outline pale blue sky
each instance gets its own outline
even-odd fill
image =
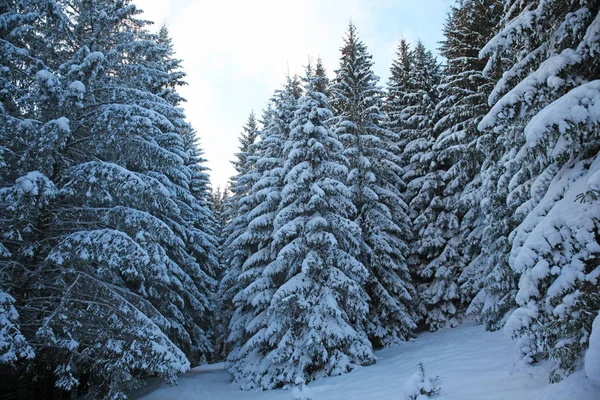
[[[288,66],[290,73],[301,73],[309,57],[321,56],[330,76],[337,67],[342,39],[350,19],[356,24],[360,36],[374,57],[375,71],[382,79],[380,83],[385,84],[398,41],[402,36],[413,43],[420,38],[429,49],[436,51],[442,36],[442,28],[447,9],[455,0],[306,0],[302,1],[268,0],[243,1],[239,0],[205,1],[179,0],[132,0],[144,12],[143,17],[157,23],[166,22],[172,36],[177,56],[182,59],[189,85],[180,91],[188,101],[185,107],[187,116],[198,132],[211,172],[213,186],[224,186],[233,172],[230,161],[237,150],[239,131],[253,108],[259,116],[269,97],[284,81]]]

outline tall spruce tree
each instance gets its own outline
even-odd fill
[[[316,91],[323,93],[329,100],[331,97],[331,83],[327,75],[327,72],[322,62],[322,60],[319,56],[316,61],[314,73],[314,83]]]
[[[450,9],[444,29],[445,39],[441,44],[441,55],[445,57],[444,78],[438,88],[439,102],[436,107],[429,170],[417,196],[412,204],[418,204],[422,212],[415,222],[421,248],[420,253],[427,256],[422,261],[427,264],[424,270],[431,277],[422,295],[427,311],[427,323],[432,330],[449,324],[456,325],[460,316],[464,313],[474,293],[483,286],[479,268],[464,269],[479,253],[481,231],[483,227],[483,215],[479,207],[479,200],[475,195],[480,187],[479,172],[484,155],[477,147],[478,133],[477,124],[489,109],[487,98],[492,89],[492,79],[483,76],[485,61],[478,58],[479,51],[489,40],[500,17],[498,2],[491,0],[459,2]]]
[[[426,294],[436,273],[430,267],[427,261],[439,251],[441,238],[431,236],[427,230],[428,224],[441,205],[436,201],[432,204],[434,208],[428,208],[429,203],[435,199],[423,189],[435,191],[442,182],[438,173],[429,173],[434,162],[432,148],[434,137],[433,133],[434,113],[438,100],[437,87],[440,81],[439,65],[430,51],[426,50],[422,42],[418,42],[411,52],[407,43],[402,40],[399,45],[397,57],[393,62],[388,87],[387,106],[390,117],[390,127],[398,136],[398,145],[399,163],[405,171],[401,178],[407,186],[402,195],[402,199],[408,206],[408,214],[413,233],[407,236],[409,247],[406,255],[418,294],[414,302],[420,318],[427,316],[427,321],[431,329],[438,328],[439,313],[436,308],[441,301],[440,307],[453,311],[449,304],[442,304],[447,301],[434,292]]]
[[[229,269],[222,282],[223,297],[231,309],[228,319],[229,334],[225,348],[225,354],[232,365],[237,350],[251,335],[254,328],[249,326],[249,322],[257,315],[264,311],[268,298],[261,302],[262,311],[256,304],[250,308],[240,296],[244,289],[258,279],[263,269],[273,258],[270,248],[270,242],[273,230],[273,219],[280,201],[280,192],[283,185],[282,169],[284,160],[283,146],[289,135],[289,128],[301,91],[298,79],[288,76],[283,88],[276,91],[263,116],[263,129],[259,132],[260,140],[253,148],[253,169],[249,171],[246,178],[252,184],[245,196],[240,199],[240,219],[244,218],[237,235],[229,235],[226,244],[229,253],[234,257],[229,265]]]
[[[482,251],[494,254],[491,262],[502,256],[502,262],[490,270],[485,289],[496,303],[504,296],[515,298],[518,308],[510,316],[505,329],[519,338],[516,347],[518,353],[527,363],[543,357],[552,360],[551,382],[557,381],[577,368],[586,349],[600,302],[598,274],[600,211],[597,198],[599,169],[600,137],[599,133],[600,71],[599,52],[600,6],[598,2],[538,0],[527,2],[506,0],[501,31],[481,50],[481,56],[490,56],[487,71],[499,66],[505,71],[490,95],[491,109],[478,126],[490,139],[486,142],[496,149],[484,173],[488,212],[486,224],[500,229],[488,230]],[[519,276],[518,292],[506,286],[504,278],[512,273]],[[499,220],[508,214],[513,217],[505,221]]]
[[[347,173],[342,145],[326,123],[332,116],[326,97],[315,90],[312,72],[309,67],[307,74],[306,94],[299,99],[285,151],[288,156],[284,164],[285,185],[281,193],[281,203],[274,221],[275,229],[272,246],[277,257],[263,270],[261,281],[247,287],[246,292],[254,292],[257,285],[271,284],[272,290],[266,312],[251,323],[258,324],[253,335],[238,350],[232,366],[234,377],[245,388],[271,388],[306,383],[320,376],[336,375],[349,371],[354,366],[373,362],[372,349],[364,330],[368,308],[362,285],[368,276],[366,268],[354,257],[360,246],[360,228],[349,219],[354,211],[349,192],[343,182]],[[250,305],[264,302],[260,293],[257,297],[244,295]]]
[[[223,235],[224,263],[222,277],[219,283],[218,296],[222,322],[226,325],[220,328],[225,332],[229,332],[228,328],[234,311],[233,299],[240,289],[238,278],[241,274],[242,266],[253,250],[251,246],[242,245],[238,242],[246,230],[249,222],[248,207],[244,203],[256,181],[260,178],[260,174],[256,171],[255,165],[259,155],[260,145],[258,140],[260,132],[258,122],[253,110],[249,116],[246,124],[243,129],[239,139],[239,151],[235,154],[236,158],[232,163],[236,171],[235,175],[230,178],[229,187],[231,194],[225,206],[225,212],[228,223],[224,228]],[[225,357],[230,349],[223,343],[221,356]]]
[[[400,142],[400,159],[405,172],[403,178],[407,186],[405,197],[405,202],[410,205],[411,211],[410,217],[414,221],[421,210],[417,204],[410,204],[417,194],[430,164],[431,148],[433,137],[432,129],[435,107],[438,101],[437,87],[440,82],[440,74],[439,65],[430,51],[426,49],[422,42],[419,40],[409,55],[408,80],[405,91],[397,94],[403,94],[401,115],[398,119],[399,124],[397,128]],[[405,63],[404,59],[396,61]],[[391,91],[390,96],[395,95]]]
[[[493,87],[492,83],[496,70],[483,74],[487,59],[479,58],[479,52],[496,31],[501,15],[501,4],[497,1],[479,1],[459,2],[450,11],[444,30],[446,38],[442,43],[441,52],[447,58],[446,77],[439,88],[443,98],[438,107],[439,120],[434,128],[439,134],[434,147],[444,171],[445,180],[444,193],[447,212],[459,221],[459,227],[447,230],[450,240],[440,258],[451,265],[457,265],[456,273],[460,272],[461,311],[467,305],[469,314],[481,315],[488,329],[499,328],[494,314],[506,312],[504,304],[491,304],[483,299],[487,267],[481,263],[487,258],[481,251],[481,238],[485,229],[485,215],[481,207],[482,181],[480,171],[487,157],[481,144],[477,124],[489,110],[487,99]]]
[[[31,373],[16,376],[91,397],[123,397],[126,390],[139,386],[148,375],[159,375],[170,380],[211,351],[206,324],[211,308],[210,290],[214,283],[207,272],[208,264],[198,254],[211,252],[193,240],[206,234],[194,227],[202,207],[190,191],[190,154],[186,151],[181,128],[185,125],[183,112],[156,92],[155,82],[168,81],[160,56],[164,50],[144,27],[148,24],[135,16],[140,13],[128,2],[106,0],[97,2],[11,2],[2,17],[2,29],[9,31],[2,42],[3,88],[13,87],[18,90],[2,92],[1,147],[9,150],[2,173],[0,194],[2,226],[2,290],[15,299],[14,306],[20,317],[21,333],[33,347],[37,356],[16,368],[27,368]],[[3,308],[14,317],[10,300],[3,297]]]
[[[154,42],[141,55],[145,68],[152,72],[151,76],[144,80],[147,90],[161,97],[176,110],[172,114],[173,131],[163,136],[164,146],[175,153],[180,155],[183,161],[183,166],[180,171],[170,170],[167,176],[174,184],[171,189],[180,209],[180,216],[184,219],[187,230],[182,236],[186,244],[186,249],[200,269],[191,263],[185,270],[202,294],[202,304],[197,304],[184,315],[186,330],[199,334],[199,328],[210,334],[205,338],[214,340],[212,329],[216,311],[214,294],[217,288],[215,278],[218,273],[217,247],[218,243],[214,233],[215,224],[209,204],[209,196],[211,191],[208,171],[198,135],[193,127],[185,120],[185,116],[179,108],[186,100],[176,91],[180,87],[186,85],[185,74],[181,69],[181,60],[176,58],[172,42],[166,26],[162,25],[156,34],[144,33],[141,37]],[[212,346],[207,341],[186,353],[192,363],[196,364],[211,357]]]
[[[222,189],[221,187],[212,190],[209,200],[212,215],[214,219],[215,223],[214,233],[217,240],[217,256],[219,268],[219,273],[217,276],[219,282],[225,270],[224,245],[225,239],[224,234],[226,225],[229,223],[226,209],[229,198],[229,192],[227,188]]]
[[[397,134],[404,129],[407,124],[405,119],[408,115],[403,113],[404,109],[408,106],[408,99],[407,95],[409,88],[411,57],[410,44],[404,39],[400,39],[397,50],[390,69],[390,76],[387,83],[386,90],[387,95],[384,108],[388,118],[388,128]],[[398,135],[398,145],[401,150],[407,143],[404,137]]]
[[[383,91],[376,85],[379,79],[372,71],[372,57],[358,37],[355,26],[350,24],[341,52],[340,66],[332,86],[332,102],[335,106],[335,130],[344,146],[344,154],[349,160],[350,169],[347,184],[352,194],[352,200],[357,212],[353,218],[362,231],[361,253],[358,259],[370,270],[366,289],[370,299],[367,331],[372,342],[378,346],[397,340],[411,337],[416,327],[412,303],[414,292],[405,257],[408,249],[406,241],[410,234],[410,223],[400,191],[405,186],[402,180],[403,170],[399,165],[398,135],[385,128],[386,118],[382,111],[383,101]]]
[[[261,148],[256,164],[256,182],[250,192],[243,201],[247,212],[248,224],[245,231],[232,244],[234,248],[247,249],[247,255],[241,262],[235,289],[231,291],[235,311],[229,324],[230,332],[229,341],[233,349],[228,357],[228,368],[235,378],[241,374],[237,369],[240,365],[240,358],[247,356],[242,352],[242,346],[263,327],[267,308],[274,290],[271,280],[263,274],[264,269],[277,257],[272,246],[274,227],[274,220],[281,201],[281,194],[284,184],[284,163],[287,156],[285,145],[289,139],[290,128],[301,92],[298,79],[287,76],[285,87],[276,92],[271,100],[264,119],[265,126],[261,134]]]
[[[16,169],[22,151],[26,148],[27,144],[10,131],[25,120],[24,113],[34,105],[29,92],[35,81],[36,67],[44,64],[46,40],[51,42],[64,31],[64,26],[61,22],[64,16],[53,6],[53,1],[24,4],[16,0],[3,2],[0,6],[0,90],[0,184],[2,188],[12,185],[19,175]],[[0,344],[0,364],[8,364],[12,367],[16,366],[15,361],[34,358],[34,349],[29,343],[31,337],[21,331],[17,300],[20,294],[17,282],[22,276],[22,266],[16,259],[15,248],[4,242],[19,240],[18,236],[14,238],[4,236],[0,248]],[[30,230],[33,221],[41,215],[40,206],[32,200],[27,214],[23,213],[18,217],[24,229]],[[17,222],[7,211],[8,204],[2,202],[0,216],[3,227]]]
[[[216,325],[216,332],[214,344],[214,352],[212,355],[212,360],[222,360],[226,351],[225,344],[228,334],[228,325],[231,314],[231,306],[227,307],[222,300],[222,282],[223,278],[227,272],[225,241],[225,229],[228,223],[227,205],[229,198],[228,188],[222,189],[218,187],[211,192],[208,202],[214,222],[213,229],[217,244],[216,245],[217,250],[216,255],[218,268],[215,277],[218,283],[218,289],[215,303],[217,310],[215,315]]]

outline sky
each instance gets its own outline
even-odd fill
[[[238,147],[238,137],[252,109],[259,116],[273,92],[283,84],[286,74],[301,74],[309,59],[321,58],[331,78],[338,66],[341,46],[350,20],[356,25],[359,35],[373,56],[375,74],[381,77],[380,86],[385,84],[398,42],[402,37],[412,43],[420,40],[435,53],[442,38],[442,29],[447,10],[454,0],[244,0],[132,0],[137,7],[145,12],[140,17],[156,23],[148,29],[156,30],[165,22],[172,37],[177,58],[182,59],[188,85],[179,90],[187,102],[184,106],[188,118],[198,133],[210,171],[212,187],[225,187],[229,177],[235,173],[231,164]]]

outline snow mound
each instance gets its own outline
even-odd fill
[[[586,353],[584,361],[585,365],[585,371],[587,376],[592,379],[600,383],[600,313],[595,319],[592,326],[592,330],[589,341],[589,347]]]
[[[313,392],[310,388],[303,384],[293,388],[291,392],[292,392],[292,398],[296,400],[312,400]]]

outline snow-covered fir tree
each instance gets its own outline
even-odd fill
[[[314,73],[314,83],[316,90],[324,94],[328,99],[331,98],[331,83],[327,75],[327,72],[324,66],[321,58],[319,57],[316,61]]]
[[[8,364],[13,365],[16,361],[24,359],[32,359],[35,355],[33,349],[23,334],[21,333],[19,323],[19,315],[14,305],[16,301],[11,295],[4,291],[0,291],[0,364]],[[11,255],[6,253],[2,256],[7,258]]]
[[[226,237],[225,246],[228,256],[225,274],[220,284],[220,299],[227,314],[225,319],[230,333],[222,355],[227,356],[230,350],[247,339],[246,327],[248,315],[245,306],[240,307],[233,301],[243,288],[256,278],[252,271],[259,273],[269,261],[268,242],[273,230],[274,213],[279,204],[279,194],[283,184],[283,177],[281,171],[284,162],[283,147],[289,135],[289,128],[300,92],[299,80],[288,77],[285,86],[276,91],[262,117],[263,130],[258,131],[257,142],[249,149],[251,155],[248,159],[252,166],[240,180],[248,185],[246,194],[239,197],[237,218],[232,219],[225,232]]]
[[[212,230],[213,219],[210,214],[211,210],[208,203],[211,190],[208,169],[205,165],[206,161],[197,132],[188,122],[180,118],[175,121],[175,127],[182,137],[185,154],[185,166],[190,169],[189,184],[189,190],[196,200],[194,209],[195,215],[195,226],[199,232],[204,234],[200,237],[194,237],[191,241],[200,245],[196,250],[204,255],[197,254],[196,257],[201,257],[208,270],[214,270],[217,266],[217,262],[214,258],[216,244]],[[157,45],[152,53],[148,58],[155,62],[157,70],[161,71],[148,84],[153,93],[163,98],[170,104],[176,107],[180,107],[187,101],[176,91],[179,87],[187,85],[185,79],[186,75],[181,66],[182,61],[176,58],[172,42],[167,26],[163,24],[157,34],[151,34],[148,38],[154,40]]]
[[[393,89],[388,93],[388,103],[393,103],[395,96],[403,95],[401,114],[395,122],[395,130],[399,137],[400,157],[402,167],[405,169],[403,178],[407,186],[405,201],[411,208],[411,220],[415,220],[419,210],[415,205],[409,203],[415,198],[421,185],[423,177],[427,172],[430,161],[434,110],[438,101],[437,86],[440,81],[439,65],[430,51],[426,49],[422,42],[418,41],[414,49],[409,52],[408,82],[399,93]],[[395,64],[406,63],[403,58],[396,60]],[[398,56],[404,57],[403,51],[399,51]]]
[[[209,199],[209,204],[214,221],[214,234],[217,240],[217,252],[218,264],[222,269],[225,265],[224,247],[225,237],[224,238],[225,228],[228,223],[227,205],[229,200],[229,189],[218,187],[212,190]],[[219,280],[223,277],[221,276],[225,271],[219,268],[219,273],[217,277]]]
[[[246,125],[243,128],[239,138],[239,150],[235,155],[235,159],[232,163],[237,173],[230,178],[228,190],[232,193],[225,204],[225,217],[228,221],[223,230],[223,255],[222,276],[219,283],[218,298],[221,322],[225,325],[220,328],[225,334],[221,340],[227,342],[228,329],[234,310],[233,299],[240,289],[238,281],[242,266],[251,253],[252,248],[238,244],[240,236],[247,230],[249,221],[248,215],[248,208],[243,203],[249,195],[253,186],[260,177],[256,170],[255,165],[259,155],[260,144],[259,140],[259,124],[253,111],[249,115]],[[220,356],[225,357],[230,350],[224,343],[220,343],[222,347]]]
[[[440,79],[439,65],[430,51],[426,50],[422,42],[418,42],[411,52],[406,41],[400,41],[397,57],[392,64],[390,80],[388,84],[387,110],[390,115],[390,127],[398,136],[398,146],[399,164],[404,170],[402,179],[406,186],[402,193],[402,199],[408,206],[408,214],[412,229],[412,234],[408,236],[409,248],[405,255],[415,280],[418,293],[416,310],[421,318],[427,318],[427,322],[432,329],[438,328],[439,313],[448,308],[447,300],[435,293],[423,294],[430,289],[429,285],[437,271],[433,271],[427,262],[440,251],[441,238],[432,236],[428,230],[428,222],[433,218],[432,213],[441,206],[437,201],[433,203],[434,210],[428,207],[433,198],[424,191],[437,189],[441,183],[441,178],[438,173],[428,173],[434,161],[434,156],[431,150],[434,138],[433,134],[434,112],[438,100],[437,89]]]
[[[218,187],[211,192],[208,203],[213,217],[213,230],[217,243],[217,249],[216,256],[218,263],[218,269],[215,277],[219,285],[215,301],[217,309],[215,317],[216,322],[216,333],[214,343],[214,352],[212,356],[212,360],[222,360],[226,351],[225,344],[228,334],[228,325],[231,314],[231,307],[225,307],[221,299],[222,291],[221,293],[223,276],[227,273],[226,263],[225,234],[225,229],[230,221],[228,221],[227,204],[229,200],[229,192],[227,188],[223,189]]]
[[[398,134],[405,127],[407,122],[404,118],[407,117],[403,112],[408,105],[408,97],[406,97],[409,89],[409,75],[411,60],[411,53],[410,46],[406,39],[401,39],[390,68],[390,76],[387,83],[386,90],[387,97],[384,105],[384,109],[387,115],[387,125],[389,129]],[[406,143],[403,137],[399,137],[398,147],[403,148]]]
[[[215,233],[216,225],[210,204],[210,199],[212,191],[210,181],[209,168],[205,165],[207,161],[204,155],[199,136],[194,128],[188,123],[184,121],[180,130],[183,143],[183,148],[187,157],[185,162],[185,166],[189,171],[189,182],[188,187],[190,194],[194,197],[193,208],[193,214],[194,226],[196,230],[196,235],[190,239],[191,243],[200,246],[193,250],[196,258],[204,264],[207,272],[216,277],[219,264],[216,257],[218,245],[218,238]]]
[[[485,136],[478,131],[477,124],[489,110],[487,99],[493,87],[493,80],[500,73],[499,66],[483,73],[488,58],[480,58],[478,53],[492,36],[496,33],[501,15],[502,2],[490,0],[484,1],[461,2],[452,10],[445,29],[446,39],[441,50],[448,60],[448,76],[442,86],[442,93],[449,94],[439,107],[440,120],[435,127],[442,132],[435,146],[452,157],[457,150],[463,159],[454,163],[451,183],[456,201],[452,212],[461,219],[460,226],[453,241],[463,270],[460,277],[461,302],[469,305],[465,313],[476,316],[485,322],[487,329],[499,329],[502,318],[513,304],[510,297],[500,297],[498,302],[490,302],[487,291],[494,294],[495,290],[489,283],[485,291],[487,275],[489,268],[489,253],[482,251],[482,237],[488,228],[482,202],[485,196],[482,184],[481,168],[486,169],[491,159]],[[512,277],[507,281],[512,282]]]
[[[199,328],[203,331],[212,331],[212,321],[216,312],[213,295],[216,290],[216,283],[214,279],[218,273],[217,240],[214,234],[214,221],[209,205],[209,196],[211,192],[208,171],[196,131],[186,120],[179,106],[186,101],[176,90],[180,87],[187,84],[184,79],[186,75],[181,69],[181,60],[176,58],[167,27],[163,24],[156,35],[146,33],[141,37],[154,42],[141,55],[146,69],[152,73],[145,80],[147,89],[164,99],[175,109],[170,120],[173,124],[173,130],[163,138],[165,148],[182,157],[183,165],[178,171],[172,169],[166,174],[169,180],[175,184],[171,186],[172,195],[179,207],[179,217],[183,219],[186,231],[180,233],[185,242],[187,251],[193,258],[195,262],[184,269],[201,293],[202,305],[196,304],[187,312],[183,312],[187,332],[193,332],[192,338],[199,334]],[[198,347],[185,353],[193,364],[206,360],[212,352],[211,346],[205,342],[202,349]],[[163,108],[158,111],[169,117]],[[200,271],[194,264],[201,266]]]
[[[162,65],[164,50],[146,29],[147,23],[136,18],[138,11],[128,2],[106,0],[97,2],[75,1],[10,2],[1,18],[6,34],[2,43],[2,87],[16,89],[2,92],[1,146],[7,150],[1,178],[2,258],[2,290],[17,301],[4,297],[3,306],[14,331],[18,325],[37,355],[23,366],[37,372],[26,375],[33,381],[54,383],[55,388],[93,397],[124,397],[124,391],[138,386],[147,375],[158,375],[171,380],[212,351],[206,329],[212,306],[210,296],[214,281],[209,275],[212,249],[202,247],[199,238],[211,236],[195,225],[204,211],[201,201],[191,193],[193,155],[186,150],[182,130],[185,125],[183,112],[157,92],[156,82],[168,82],[168,66]]]
[[[440,377],[426,373],[423,363],[420,362],[416,373],[409,377],[409,378],[404,385],[404,394],[406,400],[425,400],[437,397],[441,390]]]
[[[0,70],[0,187],[11,186],[20,174],[14,170],[19,160],[19,153],[25,151],[27,144],[10,130],[24,120],[23,115],[26,111],[26,105],[32,103],[21,101],[29,96],[28,90],[35,82],[35,69],[39,63],[43,65],[45,52],[39,50],[44,48],[44,40],[41,36],[42,32],[46,39],[51,41],[62,33],[60,22],[62,15],[53,9],[53,1],[25,4],[15,0],[3,2],[0,6]],[[21,265],[16,261],[15,248],[6,243],[10,238],[3,235],[0,245],[0,348],[0,363],[13,365],[18,359],[31,359],[34,355],[33,347],[27,342],[31,339],[21,332],[19,312],[15,306],[18,287],[17,283],[22,276]],[[20,222],[23,229],[30,232],[33,221],[40,216],[40,206],[32,202],[27,213],[15,217],[7,213],[8,204],[2,201],[0,215],[3,226]]]
[[[228,191],[232,193],[225,205],[226,218],[228,223],[223,232],[225,239],[224,245],[228,255],[225,262],[229,270],[235,259],[239,258],[233,249],[231,243],[241,235],[247,227],[247,210],[242,209],[242,200],[249,195],[253,185],[257,181],[258,177],[255,171],[255,166],[258,156],[260,145],[258,142],[259,134],[259,124],[253,111],[249,115],[246,125],[244,126],[239,138],[239,150],[235,155],[235,159],[232,163],[236,172],[236,174],[230,178]],[[239,259],[234,263],[240,264]],[[242,254],[241,259],[246,258]]]
[[[276,255],[272,248],[275,217],[281,201],[281,194],[284,184],[284,165],[287,154],[286,143],[289,139],[291,122],[298,107],[297,103],[302,91],[299,80],[288,76],[283,88],[276,91],[263,117],[264,128],[261,132],[260,150],[254,173],[256,182],[249,193],[243,200],[243,207],[246,211],[247,223],[246,229],[232,244],[232,249],[240,254],[238,271],[232,270],[231,273],[237,276],[234,287],[229,290],[235,311],[230,320],[229,326],[230,332],[228,341],[233,349],[228,357],[228,368],[235,368],[241,346],[254,336],[259,325],[251,322],[257,321],[265,314],[272,292],[272,287],[268,278],[262,276],[265,269],[274,259]],[[252,298],[260,299],[253,303]]]
[[[163,23],[160,27],[158,33],[152,35],[152,38],[159,47],[156,49],[157,53],[154,57],[159,69],[163,71],[161,78],[150,83],[153,88],[153,92],[161,96],[171,104],[177,106],[186,101],[177,91],[178,87],[187,85],[185,79],[186,75],[182,68],[182,60],[176,58],[172,40],[169,33],[167,25]]]
[[[483,220],[476,195],[481,184],[478,173],[484,156],[477,148],[478,132],[477,123],[488,112],[487,98],[492,88],[491,80],[483,76],[485,61],[479,59],[479,51],[488,42],[499,19],[499,3],[492,0],[459,2],[450,9],[444,29],[445,39],[441,44],[441,55],[445,57],[444,78],[438,88],[440,102],[436,105],[431,153],[427,157],[430,161],[428,173],[423,179],[419,194],[410,205],[422,210],[415,221],[416,240],[420,247],[421,262],[427,263],[419,274],[428,279],[427,285],[421,288],[420,298],[424,300],[427,316],[426,320],[431,330],[448,325],[455,326],[469,303],[473,292],[481,288],[482,284],[478,269],[463,274],[463,270],[479,252],[479,239]]]
[[[410,237],[411,226],[401,194],[404,184],[402,180],[403,170],[400,166],[397,134],[385,128],[386,118],[382,111],[383,92],[377,85],[379,79],[372,71],[372,58],[363,42],[359,39],[355,26],[350,24],[341,52],[340,66],[332,85],[332,102],[335,106],[335,132],[344,146],[344,154],[348,159],[350,168],[347,183],[352,195],[351,199],[356,209],[353,219],[361,229],[362,235],[360,261],[368,268],[369,276],[366,288],[369,299],[368,334],[374,345],[379,346],[400,339],[406,339],[412,336],[416,326],[412,303],[414,292],[406,261],[407,248],[406,241]]]
[[[545,357],[554,363],[549,380],[556,382],[578,366],[587,346],[600,301],[600,269],[598,265],[600,221],[600,206],[597,195],[600,173],[600,137],[599,133],[600,83],[600,6],[599,2],[537,0],[533,1],[505,1],[501,31],[481,50],[481,56],[490,56],[488,70],[501,63],[505,72],[498,81],[490,97],[492,109],[479,124],[479,128],[495,139],[502,152],[483,177],[490,177],[493,181],[487,185],[489,196],[498,199],[489,204],[500,204],[514,214],[505,229],[491,236],[482,251],[495,252],[506,258],[505,265],[510,266],[510,272],[491,271],[493,282],[501,282],[497,275],[512,273],[519,275],[518,291],[515,298],[518,308],[510,317],[505,329],[519,338],[516,347],[521,358],[529,363]],[[492,223],[499,224],[504,212],[490,208],[488,215]]]
[[[343,182],[347,173],[346,160],[342,153],[343,147],[326,123],[333,116],[325,96],[315,91],[312,71],[308,68],[306,92],[299,100],[284,151],[288,156],[284,165],[285,185],[281,193],[281,202],[274,221],[275,230],[271,247],[277,257],[262,271],[261,278],[250,284],[240,293],[238,301],[243,301],[248,308],[266,306],[266,310],[247,322],[252,334],[231,356],[229,369],[243,388],[271,388],[304,384],[320,376],[336,375],[349,371],[355,366],[374,362],[372,350],[365,331],[368,307],[363,286],[368,276],[368,271],[355,257],[360,247],[360,228],[349,219],[355,211],[350,198],[350,192]]]
[[[259,123],[253,110],[249,115],[246,123],[239,138],[239,151],[235,155],[236,159],[232,163],[237,174],[230,178],[230,190],[233,196],[244,197],[250,192],[253,181],[247,181],[247,174],[254,169],[254,165],[256,162],[256,157],[257,141],[259,137]]]

